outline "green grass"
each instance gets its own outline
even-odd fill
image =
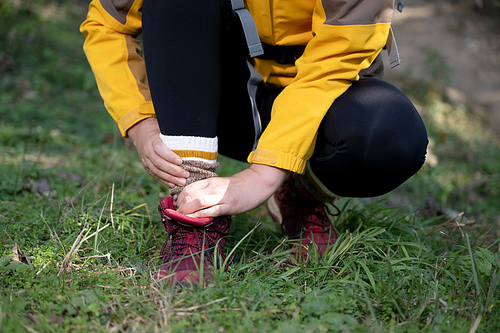
[[[419,107],[427,125],[438,164],[425,167],[403,186],[386,197],[368,200],[340,199],[341,215],[334,218],[340,237],[333,249],[319,260],[298,261],[291,255],[290,244],[262,208],[234,217],[226,250],[233,253],[228,271],[219,270],[206,288],[180,288],[154,283],[150,278],[160,263],[158,257],[165,234],[155,207],[167,191],[145,173],[130,143],[121,139],[115,125],[104,109],[81,49],[83,38],[77,31],[86,12],[66,1],[5,1],[0,3],[0,32],[0,53],[11,58],[14,64],[0,69],[0,332],[178,331],[215,332],[439,332],[500,331],[499,219],[500,215],[500,151],[497,139],[466,106],[453,104],[440,95],[439,89],[422,82],[403,81],[400,85]],[[220,175],[229,175],[244,168],[245,164],[221,158]],[[465,219],[449,220],[463,211]]]

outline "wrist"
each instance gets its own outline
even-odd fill
[[[273,192],[282,184],[289,172],[290,171],[262,164],[252,164],[249,169],[254,172],[264,186],[272,190]]]
[[[127,134],[134,144],[134,145],[149,132],[156,130],[159,132],[159,127],[156,118],[153,117],[144,119],[137,123],[128,130]]]

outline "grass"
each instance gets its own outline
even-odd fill
[[[341,214],[333,219],[340,237],[332,250],[320,259],[299,262],[291,255],[290,244],[262,208],[234,217],[226,252],[233,253],[230,269],[217,271],[215,278],[206,288],[185,289],[153,283],[151,277],[159,263],[158,257],[165,235],[155,207],[167,191],[145,173],[129,142],[121,139],[115,125],[104,110],[91,73],[81,50],[82,39],[77,30],[86,13],[71,2],[5,1],[0,3],[0,33],[0,56],[10,60],[0,70],[0,332],[60,332],[116,331],[315,332],[492,332],[500,330],[499,212],[500,202],[498,137],[487,129],[469,106],[453,104],[440,94],[440,87],[407,79],[398,83],[419,107],[427,125],[438,164],[425,166],[416,176],[388,196],[368,200],[340,199]],[[220,175],[229,175],[244,168],[244,164],[221,158]]]

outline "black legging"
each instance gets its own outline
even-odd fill
[[[213,137],[217,136],[219,140],[219,153],[245,162],[254,142],[254,128],[250,102],[247,91],[248,69],[246,63],[247,50],[240,22],[234,17],[225,0],[191,0],[188,7],[184,0],[147,0],[143,10],[143,41],[148,78],[156,114],[162,134]],[[332,192],[340,196],[359,197],[377,196],[393,190],[419,170],[425,160],[427,136],[423,122],[412,104],[404,94],[391,85],[378,79],[365,78],[355,83],[334,102],[320,125],[315,151],[310,161],[311,170]],[[270,121],[272,103],[282,89],[261,84],[257,93],[257,103],[263,127]]]

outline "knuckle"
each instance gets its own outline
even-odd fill
[[[157,167],[160,163],[161,159],[157,156],[155,156],[151,161],[154,166]]]
[[[153,146],[154,151],[157,151],[161,149],[163,144],[161,141],[155,141],[152,146]]]
[[[189,196],[187,195],[185,196],[183,201],[186,203],[188,203],[192,201],[193,199]]]

